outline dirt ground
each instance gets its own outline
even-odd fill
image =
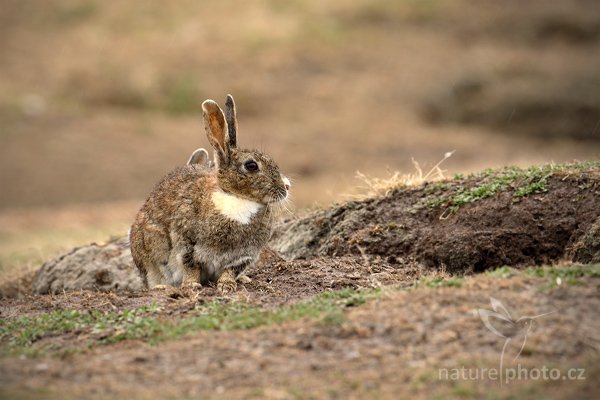
[[[133,340],[81,351],[62,358],[1,358],[0,363],[1,394],[6,398],[194,398],[199,397],[240,398],[433,398],[480,398],[491,392],[499,398],[593,398],[599,394],[595,380],[599,367],[600,320],[598,316],[600,282],[598,278],[548,289],[548,279],[515,275],[504,278],[480,275],[466,280],[460,288],[420,288],[408,291],[391,290],[381,298],[346,310],[343,322],[336,324],[305,320],[242,331],[203,332],[156,346]],[[474,312],[478,308],[487,308],[490,296],[500,298],[523,315],[535,315],[555,311],[537,322],[528,339],[526,351],[517,361],[504,366],[514,366],[585,369],[586,381],[515,381],[502,388],[498,381],[486,380],[454,382],[439,380],[439,368],[496,368],[498,364],[503,341],[486,329]],[[6,312],[41,312],[59,307],[109,309],[123,309],[152,301],[164,305],[164,318],[177,318],[193,309],[199,298],[185,296],[174,298],[162,292],[126,294],[86,292],[53,296],[21,302],[22,310],[10,303],[3,306],[3,318],[10,317]],[[322,290],[327,287],[360,286],[369,287],[370,283],[361,278],[341,280],[322,276],[330,271],[317,261],[318,269],[302,268],[300,275],[293,267],[278,274],[288,278],[255,286],[245,286],[236,296],[273,304],[303,298],[309,293],[297,291],[298,286]],[[78,340],[70,334],[46,339],[59,345]],[[385,282],[412,282],[415,276],[409,271]],[[341,265],[352,268],[351,260],[338,260],[331,268]],[[355,264],[354,275],[360,276],[364,270]],[[520,346],[507,349],[513,358]],[[314,288],[310,281],[321,282],[321,288]],[[199,297],[210,296],[206,289]]]
[[[46,353],[16,356],[8,354],[0,358],[0,394],[7,398],[212,398],[481,398],[491,394],[497,398],[596,398],[600,394],[594,379],[600,371],[600,283],[598,267],[600,260],[600,178],[598,164],[559,166],[541,175],[519,170],[509,186],[448,213],[458,194],[491,187],[506,178],[507,169],[412,187],[391,189],[385,196],[353,201],[286,222],[279,227],[271,245],[281,252],[265,251],[259,263],[247,273],[253,281],[241,284],[234,296],[220,297],[213,287],[125,292],[80,291],[2,299],[0,315],[5,322],[67,310],[117,313],[152,305],[162,325],[186,320],[213,302],[250,306],[265,311],[301,304],[323,294],[346,289],[380,291],[376,297],[339,306],[341,314],[322,315],[243,329],[198,330],[157,343],[141,338],[102,344],[101,339],[112,332],[84,326],[38,337],[32,345],[50,350]],[[520,379],[501,385],[497,379],[443,379],[444,371],[465,368],[469,370],[498,369],[505,338],[496,335],[483,322],[476,309],[489,309],[492,298],[502,300],[517,328],[519,318],[540,316],[527,329],[526,337],[517,336],[507,345],[504,368],[555,369],[563,375],[556,379]],[[540,175],[546,185],[542,191],[519,198],[514,197],[523,187],[531,188]],[[554,264],[556,269],[525,269],[538,264]],[[568,370],[578,370],[586,379],[568,378]],[[503,265],[518,267],[485,273]],[[8,346],[12,337],[4,335],[1,344]],[[527,339],[521,354],[519,339]]]

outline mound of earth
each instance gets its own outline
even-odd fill
[[[293,259],[323,256],[361,255],[370,259],[377,258],[384,259],[387,264],[401,267],[406,259],[413,259],[430,268],[443,268],[454,273],[471,273],[505,265],[520,266],[550,263],[562,260],[589,262],[597,256],[598,236],[597,222],[600,215],[600,171],[596,165],[586,170],[557,170],[534,178],[525,176],[509,178],[514,171],[507,170],[473,176],[440,183],[428,183],[416,188],[398,188],[383,197],[347,203],[289,223],[279,228],[272,240],[272,246],[286,256]],[[533,192],[520,196],[524,188],[529,188]],[[543,181],[543,187],[534,188]]]
[[[37,294],[60,293],[64,291],[83,290],[118,291],[131,291],[141,289],[144,285],[135,270],[127,239],[121,238],[102,245],[94,244],[77,248],[59,257],[44,264],[36,274],[33,281],[32,290]]]
[[[412,187],[402,187],[391,190],[384,196],[349,202],[284,223],[277,227],[270,244],[272,250],[267,250],[250,273],[255,280],[253,291],[269,291],[281,285],[268,286],[279,279],[294,280],[292,291],[308,294],[320,291],[324,288],[374,286],[395,283],[409,271],[440,270],[456,274],[468,274],[506,265],[518,267],[568,261],[587,263],[598,262],[600,255],[600,162],[565,166],[549,166],[522,170],[511,168]],[[104,245],[92,245],[78,248],[43,265],[33,280],[32,291],[36,294],[60,293],[68,290],[134,291],[142,287],[125,240],[119,239]],[[14,295],[14,289],[1,291],[4,296]],[[284,269],[298,272],[280,276]],[[267,282],[267,286],[259,287],[260,282]]]
[[[598,217],[595,222],[585,235],[582,236],[573,247],[573,255],[575,260],[586,263],[600,263],[600,217]]]

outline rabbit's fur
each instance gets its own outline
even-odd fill
[[[214,165],[208,161],[206,150],[198,149],[193,153],[187,165],[177,168],[162,179],[156,186],[138,213],[130,231],[131,252],[135,263],[146,285],[150,288],[160,285],[194,285],[216,282],[221,293],[236,290],[235,280],[245,268],[254,263],[270,237],[277,203],[287,199],[290,184],[288,179],[279,172],[279,168],[269,156],[255,150],[237,149],[237,125],[234,100],[229,94],[225,106],[225,115],[215,101],[207,100],[202,104],[205,126],[208,139],[215,152]]]

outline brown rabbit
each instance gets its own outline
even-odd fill
[[[207,168],[207,161],[193,162],[195,151],[186,166],[177,168],[162,179],[156,186],[138,213],[130,231],[130,240],[133,259],[146,285],[151,289],[157,285],[192,286],[216,282],[218,291],[225,293],[235,290],[237,286],[236,279],[249,265],[253,264],[270,237],[276,211],[287,198],[290,183],[270,157],[256,150],[237,149],[237,126],[235,106],[232,96],[228,94],[225,106],[225,115],[214,100],[206,100],[202,106],[207,137],[215,152],[214,168]]]

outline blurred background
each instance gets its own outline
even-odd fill
[[[293,195],[296,210],[331,204],[361,190],[356,171],[382,179],[395,171],[414,172],[413,157],[426,170],[454,149],[456,153],[442,165],[448,174],[494,167],[600,158],[600,3],[595,0],[562,1],[360,0],[261,0],[196,0],[107,2],[99,0],[0,0],[0,270],[34,265],[68,247],[125,233],[138,208],[157,180],[175,166],[183,164],[196,147],[208,147],[202,124],[200,103],[210,97],[222,104],[227,93],[233,94],[237,103],[241,146],[263,149],[272,155],[294,182]]]

